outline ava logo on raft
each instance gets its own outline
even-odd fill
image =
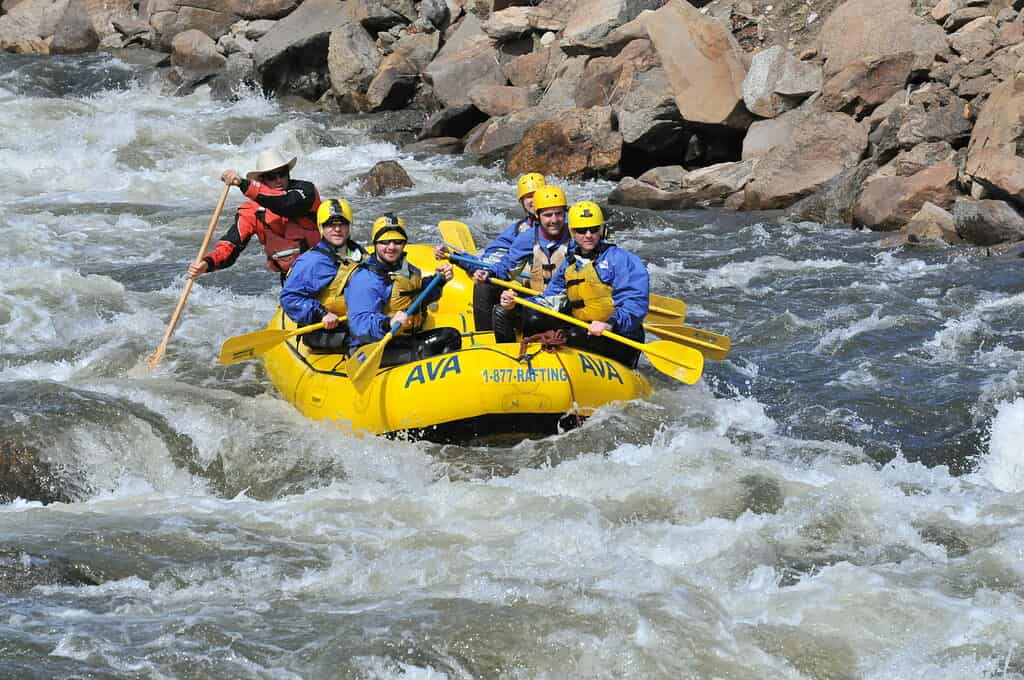
[[[462,370],[458,355],[454,354],[433,361],[426,361],[416,364],[409,373],[403,387],[407,389],[412,385],[417,383],[421,385],[443,379],[450,374],[461,374]],[[599,359],[580,352],[581,373],[590,373],[610,381],[614,380],[624,385],[621,375],[613,363],[605,359]],[[531,370],[529,381],[537,381],[540,376],[539,371]],[[513,381],[510,376],[516,375],[512,369],[505,369],[510,373],[509,383]],[[561,369],[561,380],[567,380],[568,376]],[[496,378],[493,382],[501,382]]]

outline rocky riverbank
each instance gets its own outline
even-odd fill
[[[501,160],[510,176],[531,170],[564,177],[603,176],[620,181],[608,198],[610,203],[659,209],[717,205],[739,210],[785,209],[791,217],[900,232],[890,243],[932,240],[990,245],[1024,240],[1024,0],[718,0],[691,4],[681,0],[548,0],[523,5],[494,0],[210,0],[190,4],[172,0],[2,0],[0,49],[29,53],[68,53],[139,46],[167,54],[163,70],[169,87],[184,93],[208,82],[217,96],[229,97],[241,87],[253,85],[280,96],[298,95],[338,114],[406,110],[421,112],[422,124],[410,149],[462,153],[484,164]]]

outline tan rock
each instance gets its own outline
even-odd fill
[[[907,237],[907,242],[914,243],[925,241],[941,241],[947,243],[957,243],[963,241],[957,233],[953,215],[948,211],[930,202],[925,202],[920,209],[900,231]]]
[[[544,88],[552,81],[559,67],[566,58],[565,54],[556,43],[514,58],[505,67],[505,73],[510,83],[514,86],[526,86],[534,84]]]
[[[469,97],[470,101],[481,111],[490,116],[500,116],[532,106],[539,97],[539,90],[536,86],[530,87],[520,87],[482,84],[472,88]]]
[[[994,188],[1007,195],[1018,205],[1024,206],[1024,159],[1018,151],[1024,144],[1024,76],[1018,76],[1013,80],[1006,81],[995,88],[980,111],[972,132],[968,148],[965,171],[973,180]]]
[[[790,143],[777,146],[769,151],[756,166],[752,177],[745,189],[745,206],[749,209],[770,209],[786,207],[821,187],[844,170],[857,165],[867,146],[867,129],[846,115],[839,113],[822,113],[803,117],[795,128]]]
[[[510,153],[507,165],[507,173],[512,177],[528,172],[539,172],[545,175],[572,178],[591,176],[615,167],[621,158],[622,138],[620,133],[613,129],[612,109],[608,107],[596,107],[588,109],[577,109],[562,112],[557,119],[544,122],[529,129],[521,141]]]
[[[458,106],[469,102],[469,85],[484,84],[504,85],[505,78],[502,68],[502,60],[491,39],[482,32],[479,21],[472,13],[463,18],[462,23],[423,72],[423,79],[431,84],[437,98],[447,106]]]
[[[682,118],[690,122],[711,124],[744,129],[750,124],[750,118],[743,104],[742,86],[746,72],[746,65],[742,50],[731,34],[719,22],[702,14],[691,5],[683,0],[669,0],[662,8],[644,15],[649,34],[662,63]]]
[[[848,0],[829,15],[818,36],[819,55],[825,58],[825,77],[829,79],[853,61],[909,51],[916,55],[914,70],[926,70],[936,55],[947,51],[947,40],[945,31],[933,22],[916,16],[912,10],[910,0]]]
[[[854,208],[854,223],[876,230],[887,231],[898,229],[909,222],[925,203],[929,202],[941,207],[952,205],[956,195],[957,168],[954,162],[946,160],[936,164],[909,177],[882,177],[866,184]]]

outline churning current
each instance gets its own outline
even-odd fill
[[[439,219],[464,220],[483,241],[517,216],[513,184],[498,168],[474,166],[455,156],[414,156],[366,132],[364,120],[298,112],[258,96],[217,103],[203,90],[182,98],[164,97],[143,70],[109,56],[45,59],[0,56],[0,458],[46,461],[54,503],[15,498],[0,506],[0,678],[1024,678],[1024,375],[1024,278],[1020,259],[961,248],[883,250],[876,233],[735,213],[613,211],[614,239],[647,260],[654,291],[686,300],[691,324],[731,336],[734,349],[692,388],[666,379],[642,361],[657,390],[648,401],[608,406],[576,431],[509,446],[456,446],[349,436],[335,426],[306,420],[272,390],[258,362],[221,367],[216,358],[224,338],[261,328],[275,310],[277,286],[254,243],[233,268],[198,279],[164,361],[154,373],[143,366],[165,329],[220,192],[220,170],[250,167],[261,149],[275,146],[300,157],[294,174],[354,203],[356,238],[365,241],[372,218],[389,209],[404,216],[415,240],[436,243]],[[416,186],[378,199],[356,194],[356,176],[385,158],[399,160]],[[610,182],[565,182],[570,200],[605,199]],[[218,230],[225,230],[241,195],[233,191]]]

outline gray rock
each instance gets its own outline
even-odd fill
[[[1024,239],[1024,217],[1006,202],[997,200],[977,200],[969,198],[958,198],[953,207],[953,215],[957,233],[965,240],[973,244],[985,246]]]

